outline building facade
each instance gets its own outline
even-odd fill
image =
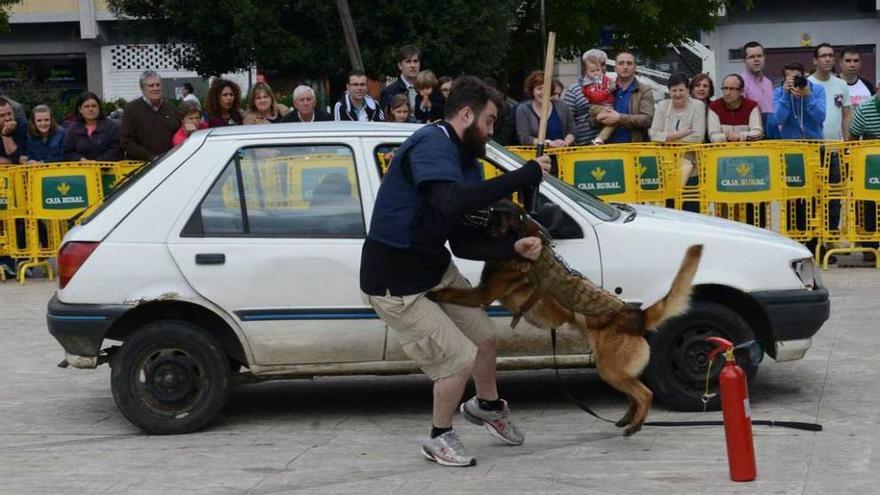
[[[196,73],[179,68],[172,50],[165,46],[131,38],[119,28],[119,22],[103,0],[27,0],[12,7],[10,19],[10,32],[0,35],[0,87],[12,84],[24,69],[36,80],[58,90],[66,97],[88,90],[93,91],[107,101],[122,98],[128,100],[140,96],[138,78],[141,72],[148,69],[157,70],[168,83],[164,85],[167,98],[174,97],[174,88],[183,82],[191,82],[201,98],[207,91],[207,82]],[[235,81],[247,92],[251,82],[255,82],[255,75],[244,72],[225,76]]]
[[[712,76],[715,81],[730,73],[740,73],[744,70],[742,48],[746,42],[757,41],[764,44],[767,64],[764,72],[778,85],[782,78],[782,66],[793,61],[801,62],[809,71],[813,66],[813,51],[818,44],[826,42],[838,49],[849,44],[860,47],[862,63],[861,76],[875,83],[880,77],[877,64],[877,53],[880,41],[880,0],[839,0],[832,2],[781,0],[755,1],[752,9],[732,8],[723,13],[714,31],[702,33],[702,43],[715,50],[717,70]]]

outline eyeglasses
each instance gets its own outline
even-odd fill
[[[720,89],[727,91],[741,91],[741,88],[739,87],[734,87],[724,86]]]

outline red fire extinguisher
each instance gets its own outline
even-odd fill
[[[710,337],[705,340],[719,346],[708,354],[711,363],[719,352],[723,352],[726,360],[726,364],[719,374],[719,383],[729,466],[731,480],[741,482],[754,480],[756,476],[756,466],[753,442],[751,417],[746,374],[735,362],[733,343],[720,337]]]

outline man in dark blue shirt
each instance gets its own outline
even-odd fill
[[[2,140],[2,145],[0,145],[0,163],[13,164],[19,164],[22,156],[27,154],[27,122],[17,120],[14,115],[14,110],[9,100],[0,96],[0,140]]]
[[[464,418],[487,428],[491,434],[506,444],[519,445],[525,439],[511,421],[507,402],[499,398],[495,379],[496,345],[493,325],[483,309],[436,303],[425,296],[428,291],[451,287],[469,287],[469,283],[456,268],[445,245],[448,240],[456,256],[472,259],[536,258],[542,249],[540,238],[491,238],[477,229],[466,227],[461,219],[468,213],[483,208],[524,188],[537,187],[551,167],[547,156],[531,161],[519,169],[487,181],[481,179],[478,157],[484,156],[501,103],[499,95],[476,77],[464,77],[457,79],[447,101],[445,122],[421,128],[399,147],[379,190],[361,260],[361,288],[364,299],[397,335],[403,350],[434,382],[433,425],[430,438],[422,445],[422,455],[444,466],[473,466],[476,461],[463,447],[451,422],[470,375],[474,377],[477,395],[459,407]]]

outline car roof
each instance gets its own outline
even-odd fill
[[[228,126],[209,129],[209,137],[251,137],[257,134],[314,134],[345,133],[359,135],[377,133],[387,134],[392,133],[399,133],[410,134],[419,128],[424,124],[414,124],[375,122],[328,121],[330,122],[286,123],[237,126]]]

